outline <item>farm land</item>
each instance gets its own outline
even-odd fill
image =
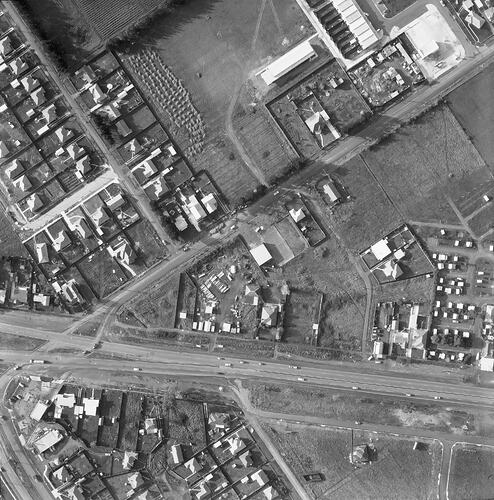
[[[465,190],[478,191],[480,183],[493,179],[483,161],[447,106],[440,105],[401,129],[396,133],[370,149],[361,156],[395,204],[407,219],[430,222],[458,224],[458,219],[451,205],[457,203],[463,205],[468,194]]]
[[[299,477],[314,471],[321,472],[324,478],[323,482],[305,483],[305,487],[312,498],[317,499],[334,498],[334,494],[339,498],[393,498],[398,490],[402,499],[424,499],[435,494],[437,487],[437,478],[442,457],[442,450],[439,443],[427,440],[421,449],[413,450],[414,439],[390,437],[383,433],[378,434],[355,430],[327,429],[323,430],[308,426],[282,426],[278,423],[270,421],[262,423],[264,428],[279,448],[286,461]],[[351,435],[352,431],[354,446],[366,444],[375,448],[372,463],[356,466],[349,461],[352,443]]]
[[[448,491],[448,496],[453,500],[459,500],[489,498],[492,494],[493,483],[492,470],[494,466],[494,449],[489,446],[478,446],[458,443],[453,446],[452,451],[452,458],[449,476]]]

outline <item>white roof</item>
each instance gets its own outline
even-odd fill
[[[99,401],[98,399],[88,398],[83,398],[83,402],[84,410],[85,414],[91,416],[96,416],[96,411],[99,405]]]
[[[308,41],[304,41],[284,54],[269,65],[261,72],[261,76],[267,85],[270,85],[283,76],[310,58],[316,55],[316,53],[314,49]]]
[[[55,398],[55,404],[59,406],[72,408],[75,404],[75,395],[71,393],[66,393],[68,394],[57,394]]]
[[[298,208],[300,209],[291,209],[289,212],[292,218],[295,222],[298,222],[304,219],[305,218],[305,214],[302,208]]]
[[[492,358],[484,357],[480,359],[480,370],[485,371],[491,371],[491,373],[494,369],[494,358]]]
[[[333,202],[337,201],[340,197],[340,196],[335,187],[333,183],[327,182],[329,183],[324,184],[323,189],[324,193],[329,197],[331,202]]]
[[[371,252],[373,253],[377,260],[381,261],[389,255],[391,254],[391,251],[386,241],[384,239],[379,241],[370,247]]]
[[[213,193],[209,193],[209,194],[202,198],[201,202],[205,207],[208,212],[209,213],[213,213],[217,208],[217,202]]]
[[[30,415],[30,418],[36,421],[40,421],[46,411],[48,407],[48,405],[44,403],[40,402],[38,402],[32,411]]]
[[[270,253],[264,244],[262,244],[250,250],[250,252],[253,257],[259,266],[260,266],[266,263],[272,259],[272,257]]]
[[[60,431],[56,429],[52,429],[47,433],[35,442],[34,445],[37,449],[39,453],[42,453],[48,449],[56,444],[64,438]]]
[[[362,12],[354,2],[349,3],[348,0],[332,0],[333,5],[340,14],[342,19],[348,26],[350,30],[357,38],[362,48],[365,49],[374,44],[378,39],[368,20],[364,16]],[[367,29],[361,33],[356,33],[355,29],[365,23]]]

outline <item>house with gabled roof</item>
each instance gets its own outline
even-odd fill
[[[31,98],[33,102],[36,106],[39,106],[43,104],[46,100],[45,89],[41,86],[39,86],[39,87],[32,91],[30,95]]]
[[[10,179],[14,179],[18,177],[23,173],[24,169],[22,163],[19,159],[14,159],[10,164],[5,170],[5,172],[6,176]]]

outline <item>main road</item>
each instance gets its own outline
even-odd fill
[[[31,358],[46,360],[46,365],[29,366],[29,370],[58,374],[68,371],[79,373],[98,371],[109,381],[115,373],[133,373],[138,381],[139,374],[161,375],[213,379],[221,385],[237,379],[304,385],[311,388],[318,387],[339,390],[346,390],[432,401],[490,408],[494,405],[494,390],[463,384],[454,371],[437,375],[425,381],[422,374],[404,373],[369,368],[362,373],[362,367],[351,364],[307,365],[296,367],[280,361],[248,361],[223,355],[218,356],[201,350],[185,352],[168,351],[118,343],[106,343],[92,355],[82,356],[82,349],[90,348],[93,340],[81,337],[65,338],[65,346],[76,350],[72,355],[68,349],[61,352],[55,350],[35,353],[19,351],[0,351],[0,357],[5,362],[27,367]],[[64,343],[57,339],[56,346],[63,347]]]

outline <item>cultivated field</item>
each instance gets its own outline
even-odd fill
[[[347,201],[329,212],[336,231],[341,237],[349,248],[355,251],[361,251],[374,243],[379,239],[401,225],[402,219],[400,215],[368,171],[362,159],[355,158],[332,171],[332,177],[344,188],[351,198]]]
[[[475,189],[479,182],[477,171],[483,171],[484,181],[492,179],[482,159],[465,134],[447,106],[438,106],[364,153],[362,157],[390,197],[406,218],[413,220],[424,221],[458,223],[458,219],[450,203],[464,203],[464,199],[470,197],[469,189]],[[471,177],[476,176],[472,187]]]
[[[486,446],[465,445],[455,445],[452,451],[452,459],[449,480],[448,495],[450,500],[470,500],[487,499],[492,498],[492,493],[494,490],[494,477],[492,473],[494,466],[494,448]]]
[[[414,440],[389,436],[385,434],[375,434],[364,431],[353,431],[354,447],[363,444],[374,445],[377,457],[369,464],[358,467],[350,462],[349,457],[352,447],[352,431],[333,429],[322,430],[315,427],[298,425],[287,427],[271,421],[262,423],[265,428],[289,465],[298,476],[316,471],[323,474],[324,481],[304,484],[307,491],[313,499],[392,499],[399,498],[404,500],[434,498],[437,494],[437,476],[443,451],[438,443],[426,441],[424,449],[413,450]]]

